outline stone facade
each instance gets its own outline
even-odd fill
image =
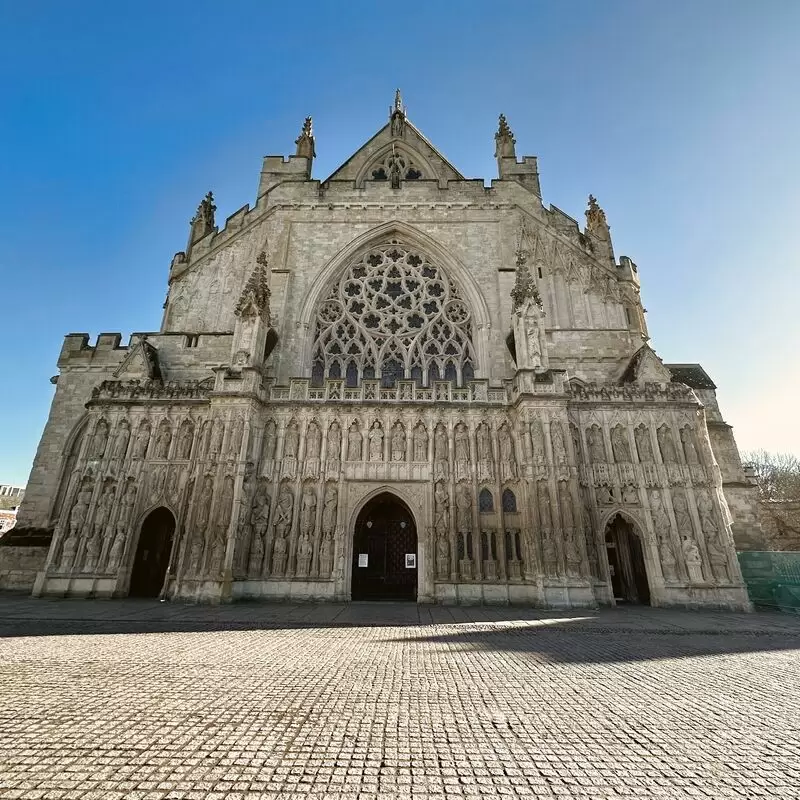
[[[33,588],[35,594],[124,595],[135,585],[151,544],[142,545],[153,511],[167,508],[175,526],[158,584],[166,597],[218,602],[244,597],[349,599],[358,562],[352,540],[359,515],[375,497],[395,496],[410,510],[416,524],[416,598],[421,601],[589,606],[616,602],[609,551],[613,526],[630,550],[614,569],[646,575],[642,593],[654,604],[748,608],[733,543],[759,540],[752,488],[744,479],[733,437],[719,414],[713,384],[698,365],[664,365],[649,346],[637,266],[625,256],[616,261],[605,215],[591,196],[584,229],[559,209],[542,205],[536,157],[516,158],[514,135],[503,117],[495,138],[499,180],[466,179],[410,124],[398,94],[387,124],[324,182],[311,178],[315,147],[310,118],[302,128],[293,157],[265,157],[255,207],[240,208],[219,230],[210,192],[192,220],[188,248],[173,258],[161,331],[134,334],[124,347],[118,334],[67,335],[60,357],[57,389],[17,525],[30,535],[53,535],[48,555]]]

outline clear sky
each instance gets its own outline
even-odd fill
[[[666,362],[700,362],[718,385],[721,406],[742,447],[799,452],[800,240],[800,104],[798,100],[800,1],[652,0],[566,2],[441,0],[418,2],[232,2],[0,0],[0,290],[2,294],[0,482],[25,483],[54,390],[50,384],[64,333],[157,330],[172,253],[185,247],[189,220],[204,192],[214,189],[219,221],[254,199],[262,155],[291,153],[304,116],[313,115],[317,144],[316,177],[324,178],[385,122],[395,87],[401,87],[411,120],[469,177],[496,177],[493,136],[499,111],[506,114],[517,139],[517,153],[539,155],[544,199],[582,221],[587,194],[594,193],[607,213],[617,255],[630,255],[639,265],[653,346]]]

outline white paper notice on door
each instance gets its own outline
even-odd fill
[[[416,568],[416,553],[406,553],[405,556],[405,564],[406,568],[412,569]]]
[[[358,557],[358,565],[361,569],[361,567],[368,567],[368,553],[360,553]]]

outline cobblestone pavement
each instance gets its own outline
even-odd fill
[[[639,609],[560,613],[519,609],[449,608],[394,604],[310,605],[238,605],[213,608],[135,601],[54,601],[0,595],[0,798],[191,798],[375,800],[379,798],[438,800],[466,797],[626,797],[800,797],[800,619],[775,615],[744,615]]]

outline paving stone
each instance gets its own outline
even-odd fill
[[[633,797],[787,798],[800,796],[800,620],[790,617],[634,609],[570,615],[530,609],[460,609],[459,621],[438,621],[415,605],[386,605],[389,624],[380,625],[381,607],[352,605],[343,625],[336,609],[307,609],[314,622],[303,624],[300,606],[246,606],[215,609],[124,601],[57,604],[0,597],[0,798],[141,798],[375,800],[504,797],[610,798]],[[259,607],[270,621],[259,624]]]

